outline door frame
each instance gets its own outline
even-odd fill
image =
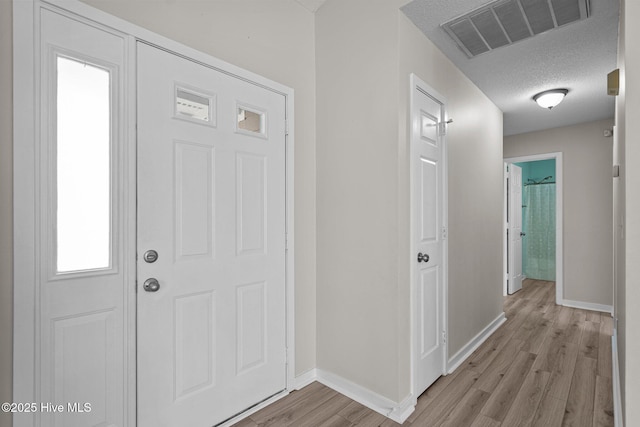
[[[556,176],[556,304],[560,305],[564,305],[563,246],[563,171],[563,152],[554,152],[539,154],[504,158],[504,170],[506,174],[507,165],[514,163],[518,163],[545,160],[555,160]],[[507,275],[506,264],[507,254],[508,248],[504,247],[504,269],[503,274],[505,278],[503,285],[503,294],[507,296],[507,286],[506,279]],[[506,186],[506,176],[504,176],[505,190],[503,195],[505,207],[507,202],[507,193],[509,190]],[[505,226],[503,229],[503,241],[506,241],[506,209],[504,218]]]
[[[125,425],[136,426],[136,260],[136,122],[135,118],[136,104],[136,41],[142,41],[199,63],[205,66],[284,96],[285,100],[285,158],[286,170],[285,245],[286,339],[286,391],[241,414],[235,421],[285,395],[295,388],[295,317],[294,178],[294,92],[291,88],[226,62],[94,8],[77,0],[13,0],[13,90],[14,140],[13,144],[14,192],[14,251],[13,398],[15,402],[39,402],[36,375],[39,363],[38,334],[39,279],[41,275],[38,236],[42,215],[41,196],[37,163],[39,159],[39,97],[40,60],[38,55],[40,42],[38,11],[44,8],[124,37],[127,68],[124,72],[126,94],[131,94],[125,100],[124,149],[118,158],[124,169],[125,235],[121,250],[125,251],[126,262],[125,295],[126,303],[125,316],[127,351],[126,369],[128,374],[127,393],[125,408]],[[35,425],[35,418],[28,413],[13,417],[15,427]]]
[[[417,202],[413,196],[415,183],[413,179],[415,168],[413,158],[416,148],[412,126],[414,113],[414,99],[418,90],[428,94],[442,103],[445,107],[445,122],[447,118],[447,99],[413,73],[410,76],[409,116],[408,125],[409,150],[410,212],[410,229],[409,236],[410,250],[409,263],[410,281],[411,343],[411,391],[415,406],[418,396],[417,383],[419,351],[418,321],[419,323],[418,290],[414,255],[418,251],[414,241],[411,237],[417,228],[417,221],[415,210]],[[447,337],[448,329],[448,241],[447,237],[448,221],[448,148],[446,142],[446,123],[444,123],[445,131],[442,137],[442,153],[443,177],[440,190],[443,196],[442,217],[443,236],[442,243],[442,294],[440,299],[442,334],[443,343],[442,348],[442,374],[446,376],[448,368],[448,341]]]

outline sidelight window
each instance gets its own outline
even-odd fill
[[[56,271],[60,273],[108,268],[111,264],[112,229],[111,166],[112,125],[111,110],[111,74],[109,70],[66,57],[57,56],[56,111],[56,132],[55,231]]]

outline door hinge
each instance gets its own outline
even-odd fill
[[[442,337],[443,343],[446,343],[447,341],[447,336],[446,331],[443,330],[442,333]]]
[[[289,134],[289,123],[287,119],[285,119],[285,136],[288,136]]]
[[[288,251],[289,247],[288,249],[288,233],[285,233],[285,251]]]
[[[447,237],[447,230],[445,226],[443,226],[442,229],[442,238],[444,241]]]

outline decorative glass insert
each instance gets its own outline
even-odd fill
[[[238,130],[254,133],[262,135],[266,135],[266,113],[253,110],[251,110],[245,107],[239,106],[237,109],[237,126]]]
[[[108,70],[76,60],[57,56],[56,143],[56,228],[55,233],[56,255],[56,269],[58,273],[109,268],[111,264],[111,220],[112,212],[111,189],[111,76]]]
[[[209,123],[213,123],[212,111],[213,97],[200,95],[182,88],[176,88],[176,116],[191,119],[189,120],[201,121]]]

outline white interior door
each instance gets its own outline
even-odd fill
[[[524,235],[522,231],[522,169],[518,166],[514,164],[509,164],[509,204],[508,219],[509,251],[508,255],[509,259],[508,274],[508,293],[513,294],[522,288],[523,277],[522,268],[522,238]]]
[[[138,418],[140,427],[175,426],[214,426],[286,388],[285,332],[285,101],[284,96],[151,46],[139,42],[138,47]]]
[[[444,149],[445,107],[440,97],[419,87],[413,86],[411,155],[412,169],[412,233],[413,243],[412,263],[414,282],[414,321],[416,331],[414,347],[416,352],[416,395],[420,394],[440,376],[444,373],[444,279],[445,275],[444,260],[444,242],[445,230],[444,225],[445,153]]]

